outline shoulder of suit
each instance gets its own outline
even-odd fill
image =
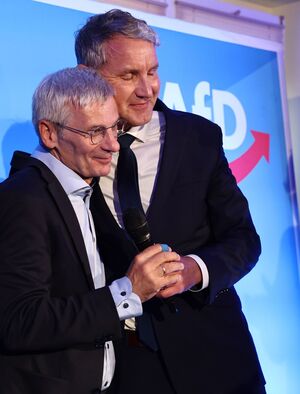
[[[204,140],[211,144],[222,145],[222,130],[218,125],[211,121],[199,115],[194,114],[182,111],[174,110],[168,108],[162,101],[158,99],[154,109],[158,111],[162,111],[165,115],[167,126],[167,133],[174,134],[172,129],[168,127],[171,123],[176,130],[177,135],[184,131],[185,135],[188,135],[196,141],[203,142]]]
[[[208,119],[200,115],[195,114],[188,112],[181,111],[168,108],[160,99],[158,99],[154,108],[155,110],[163,112],[167,118],[172,117],[177,118],[176,120],[180,121],[185,122],[188,124],[194,124],[198,125],[202,127],[208,128],[211,130],[215,130],[218,134],[221,130],[219,126],[215,123]]]
[[[27,152],[16,151],[13,155],[11,162],[11,168],[9,176],[2,184],[2,190],[6,185],[10,188],[13,187],[17,189],[22,188],[27,189],[27,191],[31,187],[35,188],[39,183],[41,181],[49,183],[57,181],[57,179],[47,166],[39,160],[32,157]]]

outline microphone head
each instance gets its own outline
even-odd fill
[[[124,212],[123,216],[123,220],[124,226],[126,230],[136,245],[140,252],[147,247],[153,244],[151,237],[149,228],[145,214],[140,209],[136,208],[129,208]]]

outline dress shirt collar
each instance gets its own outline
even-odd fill
[[[82,195],[80,196],[91,194],[92,188],[77,174],[52,155],[49,151],[45,150],[42,146],[38,145],[38,146],[32,154],[31,156],[43,162],[53,173],[61,184],[67,195]]]

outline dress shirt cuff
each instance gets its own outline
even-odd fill
[[[209,275],[207,267],[203,260],[198,256],[193,254],[189,254],[188,256],[194,259],[198,265],[202,273],[202,282],[201,286],[196,285],[190,289],[189,290],[193,292],[197,292],[202,290],[208,287],[209,283]]]
[[[109,288],[115,303],[120,320],[123,320],[142,315],[143,310],[142,305],[140,298],[136,294],[132,292],[132,286],[131,282],[129,278],[125,276],[112,282]]]

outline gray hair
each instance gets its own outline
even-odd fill
[[[39,135],[38,126],[39,120],[47,120],[56,123],[64,124],[70,114],[71,106],[77,109],[84,108],[96,102],[104,103],[110,97],[114,94],[112,87],[93,70],[88,68],[67,68],[51,74],[44,78],[35,91],[32,100],[32,121],[36,131]]]
[[[82,64],[95,69],[99,69],[106,62],[105,43],[115,35],[120,34],[126,37],[134,39],[140,39],[151,42],[155,46],[159,46],[159,39],[157,34],[145,21],[133,17],[130,13],[122,11],[118,9],[113,9],[108,12],[90,17],[85,25],[75,33],[75,51],[78,64]]]

